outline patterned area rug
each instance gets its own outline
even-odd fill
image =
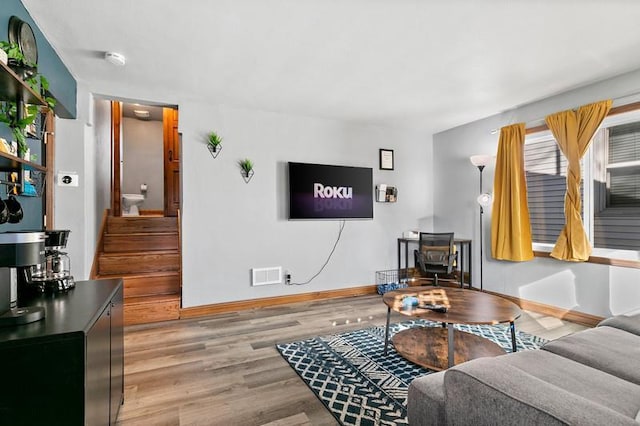
[[[315,337],[307,340],[275,345],[280,353],[342,425],[407,425],[406,403],[408,386],[413,379],[433,372],[407,361],[397,354],[390,342],[387,356],[383,355],[384,337],[384,327],[374,327],[330,336]],[[511,352],[510,332],[507,326],[479,326],[455,325],[457,329],[479,335],[492,340],[504,348],[507,352]],[[517,350],[538,349],[546,340],[517,331]],[[422,320],[414,320],[390,325],[390,335],[411,327],[422,326],[440,326],[440,324]]]

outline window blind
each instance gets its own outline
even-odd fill
[[[594,232],[593,243],[594,247],[618,249],[636,250],[640,249],[640,122],[634,122],[608,128],[608,141],[606,149],[606,208],[596,212],[594,216]]]
[[[609,181],[608,207],[640,207],[640,123],[636,122],[623,125],[611,127],[609,131],[608,167]],[[615,167],[616,165],[622,163],[623,167]]]

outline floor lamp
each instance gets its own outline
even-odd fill
[[[480,206],[479,221],[479,234],[480,256],[480,290],[483,291],[483,221],[484,207],[487,207],[491,201],[491,195],[483,192],[482,173],[485,167],[492,159],[492,155],[474,155],[470,157],[471,163],[478,168],[480,175],[479,184],[480,194],[477,198],[477,201]]]

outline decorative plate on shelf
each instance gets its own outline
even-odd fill
[[[18,44],[27,62],[36,65],[38,60],[38,51],[34,33],[30,25],[16,16],[12,16],[9,21],[9,42],[16,43]]]

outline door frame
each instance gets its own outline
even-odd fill
[[[122,101],[112,100],[111,105],[111,196],[110,204],[111,210],[111,216],[122,217],[122,149],[122,110]],[[176,111],[175,118],[170,114],[163,113],[163,148],[166,156],[166,149],[168,137],[167,132],[173,131],[174,123],[174,119],[177,134],[178,108],[174,106],[164,106],[163,110],[170,109]],[[163,159],[164,181],[165,188],[163,190],[164,205],[163,214],[167,216],[167,208],[168,200],[166,188],[167,172],[166,164],[167,159]],[[179,135],[175,135],[179,138],[177,144],[181,143]],[[178,209],[181,207],[181,196],[180,199]],[[180,156],[176,159],[181,163]],[[179,155],[179,152],[171,154]]]
[[[122,137],[122,103],[118,101],[111,101],[111,215],[118,217],[122,215],[121,196],[121,180],[122,172],[121,167]]]

